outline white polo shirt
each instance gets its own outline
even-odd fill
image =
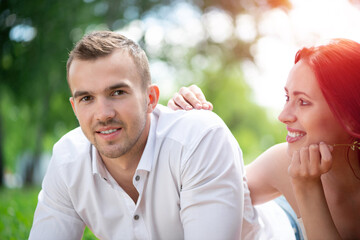
[[[152,114],[150,131],[145,149],[133,178],[133,183],[139,193],[139,197],[136,204],[116,182],[107,170],[94,146],[87,139],[80,128],[73,130],[60,139],[54,146],[52,158],[42,185],[29,239],[81,239],[86,225],[100,239],[197,239],[241,239],[255,239],[258,230],[257,216],[252,206],[244,175],[242,154],[237,142],[221,119],[211,111],[173,111],[159,105]]]

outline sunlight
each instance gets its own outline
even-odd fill
[[[360,9],[355,7],[345,0],[291,0],[293,7],[290,11],[286,12],[280,9],[275,9],[260,13],[259,16],[243,13],[237,16],[234,23],[225,11],[215,8],[209,9],[204,15],[193,5],[182,2],[175,3],[170,6],[160,8],[157,14],[149,14],[144,19],[131,22],[127,27],[119,30],[138,42],[144,34],[147,46],[146,48],[151,60],[159,54],[164,44],[176,45],[175,50],[167,53],[179,62],[184,59],[185,49],[191,47],[196,47],[208,38],[217,43],[225,43],[233,33],[242,41],[251,43],[255,41],[250,50],[254,57],[254,63],[246,62],[242,64],[246,81],[252,88],[255,94],[254,98],[257,103],[269,109],[270,113],[276,117],[282,108],[284,101],[283,87],[294,61],[295,52],[302,47],[315,44],[333,38],[348,38],[360,42],[360,29],[356,26],[360,21]],[[178,75],[166,64],[153,64],[157,70],[152,73],[154,82],[161,82],[168,77],[168,83],[161,89],[164,97],[169,97],[170,93],[176,91],[170,83],[176,80],[171,74]],[[193,64],[202,61],[201,57],[193,60]]]
[[[215,8],[210,11],[204,14],[203,21],[206,28],[210,37],[214,42],[221,43],[228,39],[231,36],[233,29],[232,21],[230,17],[223,10],[215,9]]]
[[[360,10],[344,0],[315,0],[311,1],[297,0],[292,0],[293,8],[290,12],[286,13],[278,9],[271,10],[263,15],[258,26],[259,32],[263,37],[259,39],[252,49],[255,56],[255,66],[245,64],[244,69],[247,81],[254,90],[256,99],[258,103],[270,109],[272,114],[276,117],[281,110],[284,103],[284,96],[283,87],[286,81],[287,75],[293,64],[296,51],[304,46],[313,45],[327,40],[330,38],[348,38],[360,42],[360,29],[356,26],[360,21]]]
[[[294,10],[290,12],[290,19],[293,25],[293,27],[296,31],[294,33],[300,44],[303,43],[312,43],[325,38],[332,38],[339,37],[350,38],[354,40],[360,40],[360,31],[357,29],[355,24],[360,22],[360,11],[348,2],[343,0],[335,0],[329,1],[325,0],[309,1],[293,0]]]

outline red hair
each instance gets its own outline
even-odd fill
[[[321,90],[332,112],[347,132],[355,139],[360,139],[360,44],[354,41],[345,39],[332,39],[328,44],[307,48],[303,48],[296,53],[295,60],[295,64],[301,60],[306,61],[315,74],[317,80]]]

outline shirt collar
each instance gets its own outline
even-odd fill
[[[91,144],[91,158],[92,164],[93,174],[98,174],[103,178],[107,176],[107,171],[105,166],[99,153],[93,144],[92,146]]]
[[[146,145],[137,168],[137,170],[144,170],[149,172],[151,171],[154,157],[155,145],[156,142],[155,133],[156,128],[157,120],[154,116],[154,114],[151,114],[151,117],[150,128],[148,136]]]

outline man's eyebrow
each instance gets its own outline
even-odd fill
[[[119,84],[115,84],[106,88],[105,91],[110,91],[115,89],[124,88],[129,88],[130,86],[126,83],[117,83]],[[92,95],[92,93],[88,91],[75,91],[73,95],[74,98],[79,98],[77,97],[88,95]]]
[[[130,86],[126,83],[117,83],[119,84],[115,84],[106,88],[105,90],[108,91],[121,88],[129,88]]]
[[[81,96],[90,95],[91,95],[90,92],[86,91],[75,91],[73,95],[73,99],[74,97],[75,99]]]

